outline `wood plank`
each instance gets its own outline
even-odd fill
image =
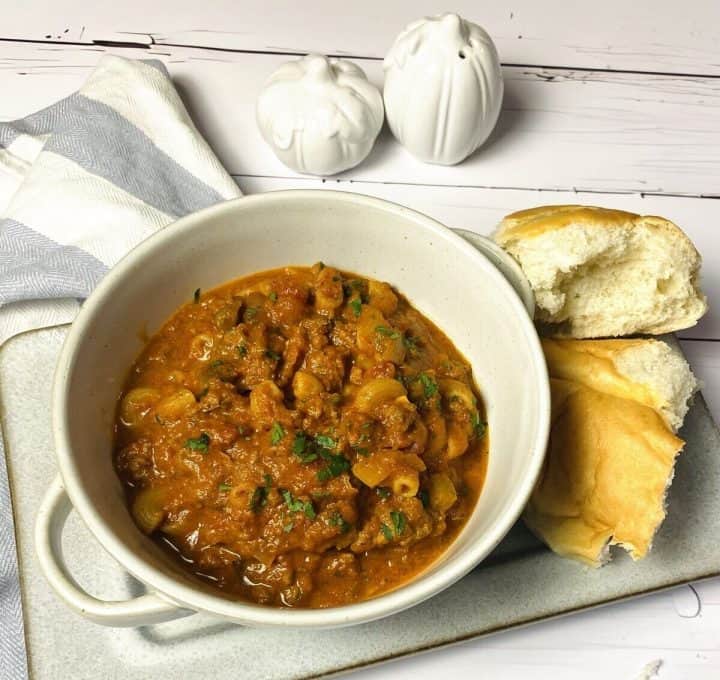
[[[701,614],[684,619],[678,611],[678,602],[694,596],[688,586],[594,610],[472,641],[426,654],[360,671],[353,678],[359,680],[382,680],[388,677],[399,680],[422,680],[439,677],[500,678],[504,680],[520,680],[548,678],[555,680],[605,680],[609,678],[640,679],[643,667],[651,661],[661,660],[660,680],[665,676],[670,679],[716,680],[720,657],[716,632],[720,624],[720,578],[693,585],[701,599]]]
[[[720,249],[717,245],[718,233],[716,225],[720,224],[720,201],[713,199],[647,195],[602,194],[577,192],[556,192],[424,186],[332,180],[253,177],[238,176],[236,179],[244,193],[304,188],[349,191],[375,196],[414,208],[448,225],[467,229],[483,234],[490,234],[503,216],[510,212],[537,205],[576,203],[598,205],[641,213],[661,215],[679,224],[694,242],[703,257],[702,284],[710,304],[710,310],[697,326],[678,333],[683,338],[720,339]],[[717,399],[718,407],[717,416],[720,423],[720,371],[716,379],[718,388]],[[714,345],[720,362],[720,342]]]
[[[0,38],[86,42],[114,40],[123,42],[166,43],[229,49],[293,52],[317,52],[382,58],[402,26],[419,17],[449,10],[447,3],[436,0],[416,0],[412,4],[371,0],[358,4],[339,3],[332,0],[314,0],[310,15],[306,4],[281,0],[248,0],[242,4],[229,0],[217,0],[200,6],[192,0],[161,0],[150,4],[141,0],[127,0],[121,4],[89,3],[85,0],[30,0],[14,3],[12,12],[4,12]],[[539,3],[532,0],[516,0],[512,3],[478,3],[471,0],[456,0],[451,9],[484,26],[495,39],[504,63],[681,73],[720,74],[720,43],[716,26],[720,25],[720,4],[715,0],[695,0],[687,4],[664,0],[609,0],[591,5],[554,0]]]
[[[356,181],[385,181],[441,185],[657,193],[720,196],[720,79],[575,71],[550,71],[534,68],[514,67],[505,69],[507,89],[503,113],[493,139],[467,161],[453,168],[424,164],[412,158],[385,129],[370,157],[362,164],[342,176]],[[264,80],[286,57],[277,55],[249,54],[163,46],[146,50],[5,43],[0,58],[0,119],[14,118],[45,105],[79,87],[104,50],[136,57],[155,56],[167,63],[199,126],[231,173],[246,175],[292,176],[262,141],[254,120],[254,102]],[[373,81],[380,84],[382,76],[379,61],[359,60]]]

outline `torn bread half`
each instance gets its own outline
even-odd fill
[[[589,206],[561,205],[539,207],[514,213],[504,218],[495,234],[495,241],[518,261],[534,290],[537,305],[536,320],[544,325],[543,332],[558,337],[589,338],[615,337],[641,333],[656,335],[694,326],[707,310],[707,303],[699,285],[701,258],[691,241],[679,227],[663,218]]]
[[[684,444],[676,435],[698,384],[681,354],[666,343],[655,340],[618,340],[578,341],[545,339],[543,345],[551,379],[552,405],[551,433],[544,468],[524,513],[525,523],[556,553],[579,560],[593,567],[602,566],[610,557],[610,545],[621,545],[637,560],[644,557],[650,549],[654,535],[665,517],[665,497],[673,476],[674,463]]]

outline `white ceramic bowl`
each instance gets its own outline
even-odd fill
[[[66,603],[92,620],[110,625],[141,625],[202,611],[249,626],[333,627],[364,622],[398,612],[432,596],[458,580],[488,555],[517,519],[531,491],[542,464],[549,426],[549,387],[544,359],[535,330],[518,295],[493,264],[462,238],[435,221],[410,209],[362,195],[323,191],[292,191],[249,196],[186,216],[143,242],[114,267],[86,302],[71,329],[61,353],[54,384],[53,427],[60,476],[40,507],[36,528],[37,555],[52,586]],[[143,347],[141,331],[152,333],[199,287],[205,290],[252,272],[293,264],[308,265],[318,261],[392,283],[445,332],[469,360],[488,410],[490,450],[487,478],[477,506],[466,526],[444,555],[411,582],[382,596],[361,603],[320,610],[271,608],[238,601],[193,579],[133,524],[112,461],[112,430],[116,401],[129,368]],[[69,509],[68,498],[101,545],[127,570],[147,586],[148,594],[124,602],[103,602],[84,593],[66,571],[59,546],[62,525]]]

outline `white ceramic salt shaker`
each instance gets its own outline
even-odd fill
[[[387,120],[394,135],[414,156],[426,162],[448,165],[456,164],[471,154],[488,138],[496,123],[501,107],[503,92],[503,80],[497,51],[490,37],[480,26],[464,20],[456,14],[448,13],[413,22],[398,36],[384,61],[385,78],[384,99]]]
[[[280,161],[297,172],[318,175],[332,175],[357,165],[368,155],[382,126],[384,116],[382,97],[377,88],[368,81],[364,72],[350,61],[310,54],[298,60],[283,64],[270,76],[259,96],[256,109],[257,122],[262,135]]]

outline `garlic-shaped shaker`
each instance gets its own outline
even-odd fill
[[[398,36],[384,61],[385,78],[384,93],[385,111],[390,128],[396,138],[416,157],[426,162],[450,165],[460,162],[472,153],[487,139],[495,125],[500,111],[503,93],[503,80],[497,51],[490,37],[480,26],[464,20],[456,14],[447,13],[413,22]]]
[[[384,115],[382,97],[377,88],[368,81],[364,72],[350,61],[310,54],[298,60],[283,64],[267,80],[258,98],[256,112],[257,123],[263,137],[280,161],[297,172],[318,175],[332,175],[357,165],[368,155],[382,126]]]

